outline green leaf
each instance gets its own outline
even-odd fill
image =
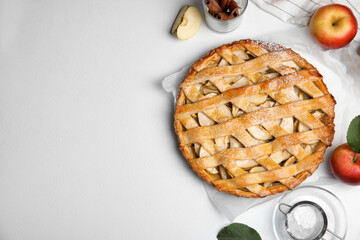
[[[219,232],[217,236],[218,240],[261,240],[261,238],[258,232],[254,229],[244,224],[237,223],[233,223],[226,227],[225,227]]]
[[[347,141],[349,145],[353,152],[358,153],[360,152],[360,115],[359,115],[352,120],[349,126],[347,133]]]

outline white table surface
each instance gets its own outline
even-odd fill
[[[200,7],[200,1],[125,1],[75,0],[51,1],[1,0],[0,8],[0,239],[4,240],[111,239],[216,239],[217,232],[229,222],[208,199],[201,180],[193,172],[179,153],[172,125],[172,97],[161,88],[161,81],[164,77],[199,58],[209,50],[221,44],[244,38],[253,38],[277,31],[295,28],[262,11],[250,2],[241,27],[232,33],[224,34],[214,33],[204,24],[192,39],[185,41],[176,40],[169,32],[172,22],[180,8],[186,3]],[[271,226],[271,214],[275,202],[269,202],[240,215],[243,222],[257,229],[265,240],[275,239]],[[349,240],[356,240],[360,233],[357,218],[360,209],[353,200],[347,204],[348,220],[354,222],[349,230]],[[351,192],[355,189],[341,184],[341,189]]]

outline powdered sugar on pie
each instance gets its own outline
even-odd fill
[[[213,50],[194,64],[180,86],[177,99],[174,125],[183,155],[201,178],[215,186],[218,190],[242,197],[262,197],[293,189],[314,172],[322,161],[326,148],[331,145],[334,133],[334,109],[335,101],[324,83],[321,75],[317,69],[296,53],[277,44],[254,41],[247,39],[223,45]]]

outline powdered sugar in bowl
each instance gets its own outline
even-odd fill
[[[286,229],[292,238],[299,240],[303,240],[307,239],[316,240],[320,239],[325,233],[327,229],[327,218],[325,213],[320,206],[313,202],[309,201],[301,201],[292,206],[282,203],[279,204],[279,209],[286,217],[285,225]]]
[[[297,188],[294,190],[283,195],[274,209],[273,220],[273,226],[276,239],[281,240],[318,240],[322,239],[331,240],[345,239],[347,228],[347,220],[345,210],[339,198],[334,194],[323,188],[315,186],[303,186]]]

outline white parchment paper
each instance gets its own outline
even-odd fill
[[[331,174],[329,167],[329,157],[334,147],[346,141],[346,132],[349,124],[352,118],[360,114],[360,110],[359,106],[360,102],[359,98],[360,94],[360,58],[357,54],[355,43],[344,48],[336,50],[326,50],[315,44],[311,38],[306,27],[277,33],[257,38],[259,40],[277,43],[290,48],[297,52],[315,66],[324,77],[324,81],[337,102],[335,109],[336,114],[335,121],[335,130],[336,132],[332,147],[328,149],[324,157],[324,161],[316,172],[301,185],[327,185],[337,183]],[[211,185],[204,183],[205,188],[211,201],[231,222],[240,214],[253,207],[278,197],[283,195],[279,194],[261,199],[249,199],[236,197],[225,193],[219,192]],[[167,76],[162,82],[164,90],[173,94],[175,102],[179,84],[182,82],[192,63],[188,66],[184,67],[179,71]]]

